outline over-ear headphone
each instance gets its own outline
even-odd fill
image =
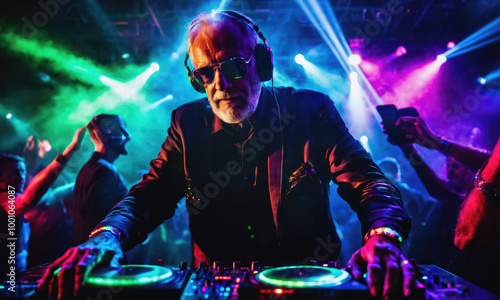
[[[257,44],[254,49],[254,55],[256,63],[257,71],[260,81],[263,82],[267,81],[271,79],[273,74],[273,60],[272,51],[267,42],[264,36],[257,25],[256,25],[250,20],[242,14],[231,11],[221,11],[217,13],[222,13],[246,21],[252,27],[259,37],[263,42],[263,44]],[[193,74],[188,65],[189,53],[186,53],[186,57],[184,62],[186,68],[188,72],[188,76],[191,84],[195,90],[201,93],[206,93],[204,86],[197,81]]]

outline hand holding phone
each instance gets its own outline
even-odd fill
[[[405,129],[404,122],[399,122],[397,125],[396,123],[400,117],[419,117],[418,111],[415,108],[411,107],[400,109],[398,110],[395,105],[390,104],[388,105],[381,105],[377,106],[377,110],[382,118],[385,131],[388,136],[392,144],[398,145],[415,142],[413,140],[407,137],[408,133]]]

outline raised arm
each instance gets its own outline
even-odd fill
[[[396,125],[401,125],[406,134],[406,137],[418,144],[424,147],[437,150],[446,155],[454,158],[469,169],[474,170],[479,169],[483,163],[487,160],[490,154],[488,151],[472,147],[468,147],[448,140],[443,137],[440,137],[433,133],[432,131],[426,123],[421,117],[401,117],[396,121]]]
[[[481,179],[477,178],[475,184],[476,188],[472,190],[467,198],[459,215],[455,238],[455,245],[461,249],[467,251],[473,251],[493,245],[500,240],[500,143],[499,139],[489,160],[482,171],[478,173]],[[478,185],[481,180],[489,184],[482,188]],[[493,195],[496,190],[496,196]]]
[[[23,215],[36,206],[36,205],[54,182],[63,170],[65,166],[65,162],[70,159],[76,150],[78,150],[85,134],[85,127],[81,127],[75,133],[73,139],[61,156],[57,158],[35,176],[22,194],[16,194],[15,199],[15,215],[18,216]],[[0,205],[7,211],[9,211],[11,203],[9,203],[7,193],[2,193],[0,196]]]

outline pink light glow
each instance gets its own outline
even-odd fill
[[[431,62],[417,68],[409,73],[393,85],[391,91],[384,94],[382,97],[386,103],[393,103],[400,107],[404,107],[413,105],[419,102],[420,100],[425,98],[425,102],[438,104],[435,99],[428,99],[436,94],[431,91],[437,87],[433,84],[437,76],[439,70],[442,63],[436,60]]]
[[[447,43],[447,49],[450,49],[456,46],[456,44],[452,41],[451,41]]]
[[[380,78],[380,68],[377,64],[370,61],[364,60],[359,64],[359,65],[370,81],[373,81]]]
[[[399,57],[406,54],[407,52],[406,48],[402,46],[400,46],[396,49],[395,56],[398,57]]]

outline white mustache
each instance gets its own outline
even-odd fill
[[[217,102],[218,101],[226,99],[228,99],[236,97],[243,97],[243,95],[239,93],[233,93],[235,94],[228,93],[224,91],[216,91],[216,92],[213,97],[213,100]]]

